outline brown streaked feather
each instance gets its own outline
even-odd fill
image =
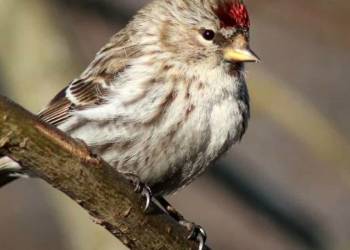
[[[55,126],[59,125],[70,117],[69,112],[70,107],[71,108],[72,104],[66,97],[66,89],[68,88],[65,88],[51,101],[49,105],[46,109],[39,113],[38,117],[42,120]]]
[[[75,80],[58,94],[53,99],[45,109],[38,114],[39,118],[55,126],[59,125],[66,121],[71,115],[71,111],[84,109],[93,106],[98,105],[103,103],[108,95],[110,86],[118,74],[126,69],[128,61],[133,58],[140,56],[140,51],[137,45],[131,44],[125,32],[121,31],[113,37],[107,45],[100,50],[93,61],[77,80]]]
[[[103,103],[105,97],[107,96],[108,90],[106,87],[103,87],[103,82],[100,77],[92,77],[89,79],[79,79],[74,81],[67,87],[60,92],[50,103],[46,109],[39,113],[39,118],[46,122],[51,124],[57,126],[61,124],[68,119],[71,115],[71,111],[87,108],[96,105]],[[69,99],[69,95],[73,97],[74,101]]]

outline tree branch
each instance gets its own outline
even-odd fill
[[[116,237],[120,239],[126,246],[133,250],[166,249],[170,250],[193,249],[198,248],[194,242],[188,241],[186,237],[188,232],[152,203],[149,214],[142,212],[144,201],[141,196],[133,192],[133,187],[127,180],[101,159],[92,155],[85,146],[68,137],[57,129],[41,122],[33,115],[8,99],[0,96],[0,155],[6,155],[18,162],[23,167],[33,172],[53,186],[66,194],[88,211],[95,219],[97,223],[103,226]]]

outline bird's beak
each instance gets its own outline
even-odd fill
[[[224,48],[223,52],[224,56],[224,60],[230,62],[260,62],[260,59],[249,47],[248,39],[243,34],[239,33],[233,37],[232,42],[231,44]]]

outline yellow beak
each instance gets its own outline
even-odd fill
[[[224,48],[223,52],[225,61],[234,62],[260,62],[260,59],[249,47],[247,39],[243,34],[237,34],[233,39],[231,44],[225,48]]]

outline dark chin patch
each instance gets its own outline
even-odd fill
[[[244,69],[244,63],[240,62],[224,62],[224,66],[226,71],[231,75],[239,76]]]
[[[232,69],[238,71],[242,71],[244,68],[244,63],[240,62],[233,62],[235,63],[231,63],[231,65]]]

